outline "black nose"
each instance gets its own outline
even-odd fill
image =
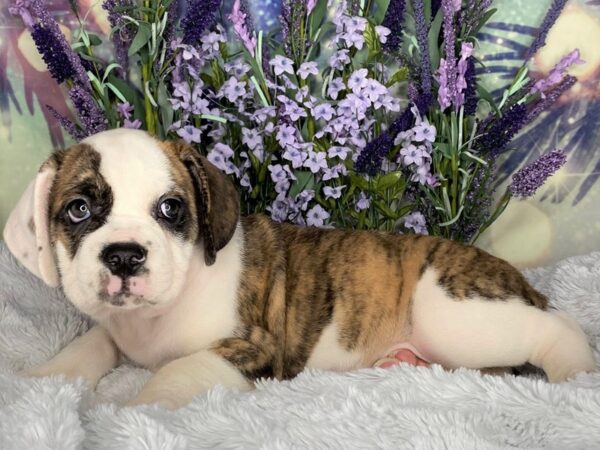
[[[135,275],[144,264],[147,252],[145,248],[133,242],[125,242],[123,243],[115,243],[105,247],[100,256],[104,264],[108,267],[112,274],[123,277]]]

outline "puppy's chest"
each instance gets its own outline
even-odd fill
[[[171,311],[156,317],[145,317],[137,311],[113,317],[105,326],[123,354],[142,366],[150,368],[156,368],[171,360],[208,348],[216,341],[231,336],[238,325],[237,309],[235,299],[229,296],[221,297],[221,302],[208,302],[201,298],[195,298],[193,302],[184,301]]]

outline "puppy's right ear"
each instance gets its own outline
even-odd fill
[[[51,247],[49,229],[49,200],[50,192],[58,166],[58,160],[54,154],[43,164],[35,179],[30,183],[14,209],[9,216],[3,233],[4,239],[10,251],[26,268],[50,286],[55,287],[59,285],[59,278],[53,251]]]

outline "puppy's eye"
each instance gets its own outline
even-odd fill
[[[182,211],[182,203],[180,200],[173,198],[167,198],[160,203],[158,210],[159,216],[165,219],[170,222],[174,222],[178,220]]]
[[[86,200],[82,199],[78,199],[73,201],[68,205],[67,209],[67,213],[69,218],[72,223],[76,224],[84,221],[90,218],[91,216],[90,208]]]

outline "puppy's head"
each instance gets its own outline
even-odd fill
[[[115,309],[131,309],[144,306],[158,308],[173,301],[182,290],[195,247],[202,251],[206,265],[213,264],[219,250],[226,245],[234,233],[239,217],[239,203],[236,190],[228,178],[192,148],[182,143],[158,141],[143,131],[120,129],[97,134],[67,149],[56,152],[45,162],[9,217],[3,236],[11,252],[32,272],[52,286],[62,285],[68,298],[81,310],[93,317]]]

